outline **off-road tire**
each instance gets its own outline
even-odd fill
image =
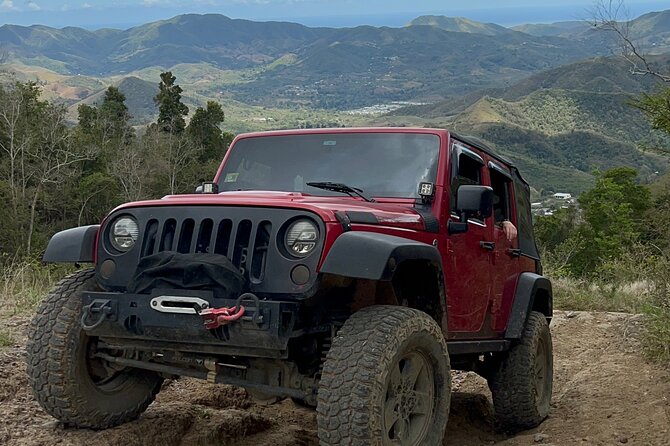
[[[373,306],[359,311],[350,317],[336,335],[327,354],[318,391],[317,404],[318,434],[322,445],[391,445],[390,436],[402,436],[400,429],[415,432],[400,445],[441,445],[448,418],[451,394],[450,362],[445,341],[439,325],[425,313],[414,309],[394,306]],[[403,411],[422,410],[426,412],[414,428],[412,423],[399,424],[405,415],[384,417],[397,412],[388,408]],[[416,367],[418,378],[408,379],[412,367]],[[420,388],[423,395],[432,394],[432,398],[422,398],[416,393]],[[416,407],[410,398],[422,401]],[[410,390],[399,389],[401,385]]]
[[[135,369],[124,369],[111,376],[108,382],[95,383],[89,372],[88,350],[95,339],[88,337],[80,326],[82,292],[99,290],[92,269],[77,271],[59,282],[46,297],[31,323],[27,349],[27,365],[29,381],[36,399],[47,412],[67,425],[98,429],[111,427],[137,418],[154,399],[163,381],[157,373]]]
[[[544,315],[538,312],[532,311],[529,316],[521,339],[511,348],[507,354],[497,365],[490,379],[489,384],[492,394],[498,428],[503,431],[512,432],[528,429],[538,426],[549,414],[552,391],[553,373],[552,341],[548,323]]]

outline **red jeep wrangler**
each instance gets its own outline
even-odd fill
[[[165,377],[189,376],[246,388],[257,400],[269,402],[286,397],[316,407],[320,441],[323,445],[352,444],[439,445],[442,441],[449,412],[451,369],[475,371],[489,381],[498,422],[505,430],[535,427],[547,416],[552,390],[551,283],[543,276],[533,234],[528,186],[512,164],[480,143],[440,129],[372,128],[286,131],[241,135],[234,141],[213,182],[202,184],[196,194],[125,204],[112,211],[100,225],[75,228],[54,234],[43,257],[46,262],[94,263],[96,268],[80,271],[60,282],[46,298],[32,324],[28,350],[28,371],[35,396],[46,411],[68,425],[101,429],[136,419],[153,400]],[[505,219],[518,227],[518,238],[510,242],[501,227]]]

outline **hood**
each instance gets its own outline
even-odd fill
[[[366,223],[420,230],[425,230],[425,223],[422,217],[414,208],[415,200],[398,198],[380,199],[375,203],[367,202],[359,198],[344,196],[318,196],[294,192],[264,191],[232,191],[212,195],[204,194],[169,195],[159,200],[152,200],[126,203],[116,208],[113,212],[130,208],[152,206],[238,206],[288,208],[307,210],[317,214],[327,223],[341,221],[336,214],[345,214],[352,223]]]

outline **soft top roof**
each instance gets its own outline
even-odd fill
[[[456,139],[473,146],[491,156],[511,167],[516,167],[512,161],[495,152],[492,148],[487,145],[480,139],[476,137],[472,136],[465,135],[461,135],[451,132],[451,136]]]

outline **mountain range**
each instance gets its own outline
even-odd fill
[[[136,125],[152,121],[156,112],[153,100],[161,71],[171,70],[184,90],[184,101],[193,109],[211,99],[222,102],[227,113],[226,127],[234,132],[269,128],[334,125],[421,125],[445,126],[481,137],[518,162],[536,189],[581,192],[593,182],[592,170],[621,165],[635,166],[647,180],[666,169],[666,160],[645,149],[670,146],[665,136],[652,132],[642,114],[628,104],[633,96],[656,89],[653,78],[632,76],[626,62],[612,55],[618,50],[612,35],[581,21],[522,25],[512,28],[455,17],[420,16],[404,27],[309,28],[295,23],[245,21],[211,14],[185,15],[124,30],[55,29],[43,26],[0,25],[0,68],[23,80],[40,80],[46,97],[69,105],[74,120],[79,103],[96,104],[108,85],[117,85],[125,95]],[[643,47],[661,55],[650,59],[660,70],[670,70],[670,31],[670,10],[641,16],[627,24]],[[402,101],[417,103],[384,117],[350,110]]]

